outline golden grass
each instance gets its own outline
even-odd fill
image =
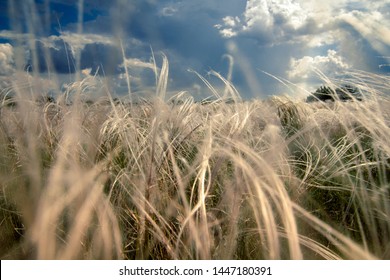
[[[168,65],[166,59],[157,80],[156,99],[138,104],[115,103],[108,93],[108,99],[87,105],[78,99],[70,106],[63,102],[40,104],[27,99],[24,90],[15,86],[17,106],[8,106],[4,100],[1,105],[0,146],[1,258],[56,259],[361,259],[390,259],[390,193],[389,97],[373,89],[365,102],[305,103],[278,97],[265,101],[241,101],[233,87],[226,90],[236,102],[229,104],[223,102],[225,96],[205,105],[195,103],[191,97],[181,93],[164,102],[168,74]],[[390,85],[385,77],[376,76],[383,86]]]
[[[263,100],[243,101],[237,89],[230,83],[233,64],[233,58],[228,56],[230,64],[227,79],[214,71],[209,72],[224,84],[223,93],[216,89],[208,80],[196,73],[214,95],[207,102],[196,103],[188,93],[181,92],[172,97],[167,94],[169,63],[164,55],[160,69],[155,64],[156,85],[153,97],[144,102],[124,104],[115,101],[106,87],[99,84],[99,77],[80,78],[80,55],[75,55],[75,82],[53,103],[36,102],[35,97],[41,95],[39,73],[17,75],[26,62],[20,54],[23,44],[36,51],[35,32],[42,30],[34,1],[29,1],[21,13],[14,2],[9,1],[10,24],[17,35],[25,24],[18,20],[22,15],[27,21],[28,36],[15,37],[15,43],[20,45],[15,60],[15,72],[11,87],[1,92],[0,111],[0,259],[390,259],[390,124],[389,77],[359,72],[349,73],[350,79],[342,82],[355,85],[364,91],[366,97],[363,102],[304,103],[280,97]],[[87,90],[100,89],[106,96],[92,104],[84,101]],[[82,31],[83,1],[79,1],[78,34]],[[130,89],[130,74],[126,70],[129,99],[137,97]],[[38,65],[38,54],[32,50],[33,65]],[[333,81],[323,76],[325,83],[334,88]],[[47,66],[52,66],[50,55],[46,54]],[[125,62],[124,46],[119,42],[123,57]],[[53,81],[57,74],[49,73]]]

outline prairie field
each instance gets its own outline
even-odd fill
[[[357,72],[354,83],[365,91],[364,101],[305,102],[282,97],[243,101],[233,86],[225,79],[225,95],[210,86],[214,98],[206,102],[195,102],[190,95],[183,92],[168,98],[166,92],[168,77],[167,64],[156,78],[155,97],[137,103],[121,102],[113,98],[107,89],[106,97],[87,103],[82,97],[83,83],[73,85],[74,97],[71,103],[61,96],[53,100],[29,98],[32,89],[18,82],[12,84],[13,98],[2,98],[0,105],[0,259],[342,259],[390,259],[390,120],[389,77]]]

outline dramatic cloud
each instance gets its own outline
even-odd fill
[[[128,92],[127,84],[130,80],[132,91],[155,85],[155,72],[151,57],[153,51],[157,66],[161,66],[161,52],[168,56],[170,67],[168,88],[173,91],[187,89],[194,94],[202,93],[207,96],[208,89],[190,69],[206,76],[211,69],[227,77],[229,60],[233,62],[232,81],[244,97],[262,97],[280,92],[281,83],[263,72],[300,84],[312,86],[318,83],[313,68],[331,76],[336,76],[349,69],[356,69],[384,73],[389,72],[390,40],[390,5],[388,0],[328,0],[324,1],[308,0],[249,0],[245,1],[229,0],[224,1],[214,0],[181,1],[171,0],[120,0],[106,1],[84,0],[82,34],[78,33],[78,1],[52,0],[48,1],[28,1],[28,6],[35,5],[35,10],[40,15],[42,23],[50,22],[50,28],[38,28],[33,41],[30,33],[32,20],[18,21],[23,18],[31,18],[26,13],[34,10],[17,5],[13,7],[21,14],[9,20],[21,28],[11,33],[9,25],[0,24],[0,42],[22,43],[28,55],[25,64],[32,65],[35,52],[38,63],[37,69],[42,73],[56,72],[60,75],[72,75],[76,70],[77,59],[81,59],[79,69],[91,75],[99,75],[111,80],[118,93]],[[2,55],[0,59],[1,75],[14,67],[9,55]],[[0,18],[8,17],[3,11]],[[44,13],[49,9],[53,11],[48,15]],[[231,59],[224,59],[228,55]]]
[[[239,35],[252,37],[257,39],[263,44],[274,44],[287,37],[291,36],[291,33],[295,33],[306,24],[308,17],[308,12],[303,9],[300,4],[292,0],[273,1],[271,0],[248,0],[245,11],[241,17],[235,16],[236,17],[227,16],[222,19],[222,24],[217,24],[215,26],[223,37],[229,38],[234,37]]]
[[[220,22],[214,25],[223,39],[235,41],[241,55],[233,54],[237,62],[248,60],[253,63],[246,63],[245,69],[251,64],[253,70],[261,69],[282,78],[287,78],[297,83],[303,83],[318,82],[317,75],[311,70],[316,69],[327,75],[336,76],[349,69],[357,69],[375,72],[387,72],[389,63],[388,55],[390,51],[390,4],[386,1],[370,1],[332,0],[328,1],[300,0],[285,0],[281,1],[265,0],[248,0],[243,13],[232,13],[221,18]],[[274,82],[272,87],[276,88]]]
[[[390,20],[389,16],[390,5],[384,1],[358,1],[360,2],[346,0],[336,1],[292,0],[272,1],[274,0],[248,0],[244,12],[240,15],[223,17],[221,22],[214,26],[219,30],[221,36],[226,38],[241,37],[250,37],[255,39],[261,44],[274,44],[297,43],[303,42],[308,43],[310,47],[316,47],[328,44],[333,44],[344,39],[340,36],[340,31],[348,29],[348,26],[354,29],[363,37],[372,42],[373,46],[378,52],[385,52],[390,44]]]

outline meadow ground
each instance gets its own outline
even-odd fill
[[[366,99],[361,102],[318,102],[308,103],[277,97],[266,100],[241,101],[237,92],[226,83],[232,102],[226,103],[221,98],[201,105],[183,92],[164,102],[167,74],[160,73],[155,98],[136,104],[115,103],[110,95],[91,104],[75,99],[72,105],[59,98],[53,102],[38,102],[28,99],[24,89],[14,85],[15,99],[1,99],[0,115],[0,255],[1,259],[212,259],[390,259],[390,96],[383,93],[390,87],[388,77],[372,75],[355,80],[360,87],[366,86]]]

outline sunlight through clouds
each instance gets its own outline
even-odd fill
[[[356,69],[370,71],[385,70],[381,65],[387,65],[386,55],[390,52],[390,17],[390,5],[384,1],[352,1],[348,0],[334,1],[292,0],[275,1],[271,0],[248,0],[244,11],[239,15],[232,15],[222,18],[221,22],[215,26],[223,38],[238,40],[238,45],[243,45],[243,40],[254,40],[262,49],[280,47],[290,54],[290,57],[285,57],[289,66],[286,71],[277,70],[281,77],[285,76],[297,83],[310,83],[319,80],[313,69],[317,69],[327,75],[334,77],[349,69]],[[263,67],[273,60],[265,57],[261,60],[254,60]]]
[[[18,56],[24,62],[15,64],[20,68],[32,65],[32,47],[40,63],[38,71],[43,74],[55,70],[63,75],[75,73],[75,59],[80,54],[81,69],[90,69],[95,74],[108,76],[113,79],[120,79],[125,73],[124,58],[134,81],[144,80],[140,75],[148,75],[150,69],[151,47],[156,54],[156,60],[160,59],[163,52],[168,58],[171,66],[169,74],[171,90],[193,90],[192,85],[200,82],[197,76],[186,70],[191,69],[205,76],[212,69],[224,76],[231,70],[223,57],[230,54],[235,65],[231,72],[231,80],[245,97],[270,95],[280,93],[280,82],[262,74],[262,70],[282,79],[290,79],[297,83],[315,81],[312,70],[305,74],[306,69],[317,68],[331,75],[350,68],[377,73],[389,73],[390,37],[390,6],[387,0],[372,1],[364,0],[331,0],[327,1],[305,0],[249,0],[245,1],[225,0],[222,6],[219,0],[178,1],[174,0],[134,0],[130,2],[122,0],[102,1],[84,0],[83,34],[77,34],[77,1],[56,0],[47,2],[53,10],[52,14],[45,16],[38,1],[29,1],[45,20],[51,20],[51,24],[47,31],[38,34],[32,41],[25,22],[18,22],[20,28],[15,30],[0,23],[0,41],[12,47],[18,42],[25,57]],[[3,43],[0,60],[1,73],[8,73],[14,67],[11,53]],[[248,70],[256,81],[256,86],[250,85],[243,68]],[[15,5],[15,11],[22,16],[29,10]],[[240,52],[232,52],[229,48],[233,43]],[[334,66],[336,71],[327,71]],[[209,92],[205,85],[203,91]],[[49,66],[50,59],[53,67]]]
[[[286,33],[290,31],[295,31],[300,28],[305,24],[307,17],[307,11],[303,10],[299,3],[295,2],[292,0],[275,1],[269,0],[248,0],[245,11],[242,15],[242,19],[239,17],[234,17],[228,16],[223,18],[223,23],[215,26],[220,30],[221,35],[225,37],[233,37],[239,34],[250,34],[253,36],[270,33],[269,38],[281,38]]]
[[[354,11],[343,15],[339,18],[344,21],[356,30],[360,35],[368,40],[374,49],[381,53],[385,53],[389,49],[390,45],[390,28],[384,23],[390,23],[389,19],[384,17],[381,13],[377,12],[367,13],[358,11]]]

